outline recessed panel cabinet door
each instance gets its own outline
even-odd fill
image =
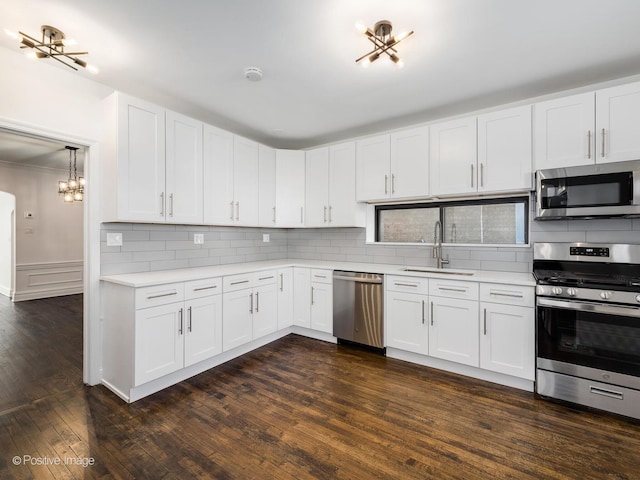
[[[235,223],[238,225],[257,226],[259,220],[258,207],[259,195],[258,191],[259,187],[258,174],[259,174],[258,159],[258,143],[238,136],[234,136],[234,168],[233,172],[234,184],[234,211]]]
[[[476,116],[430,125],[430,161],[431,195],[468,193],[477,191],[477,145]]]
[[[306,183],[305,187],[306,205],[306,226],[319,227],[328,226],[329,222],[329,208],[330,204],[329,195],[329,148],[325,147],[306,151],[305,171]],[[348,181],[348,179],[344,179],[343,181]]]
[[[278,313],[277,317],[278,329],[281,329],[293,325],[293,268],[286,268],[278,270],[277,275]]]
[[[332,284],[313,282],[311,289],[311,309],[310,313],[311,319],[311,328],[314,330],[333,334],[333,288]]]
[[[203,141],[204,159],[204,172],[203,176],[204,186],[204,223],[216,225],[230,225],[234,223],[235,216],[233,190],[233,134],[205,124]]]
[[[392,133],[390,139],[391,157],[391,170],[390,191],[391,197],[399,198],[412,197],[423,197],[429,195],[429,131],[427,126]]]
[[[276,220],[276,166],[275,149],[263,145],[259,145],[259,172],[258,176],[259,180],[259,185],[258,189],[259,193],[259,225],[263,227],[271,227],[275,226]]]
[[[301,151],[276,149],[276,227],[296,228],[304,226],[305,216],[304,208],[305,204],[305,152]]]
[[[140,385],[183,368],[184,364],[184,337],[185,317],[184,304],[181,302],[138,310],[135,315],[135,347],[134,386]]]
[[[278,309],[277,288],[276,284],[262,286],[254,289],[253,329],[253,340],[274,332],[278,330]]]
[[[640,82],[596,91],[596,130],[595,134],[596,148],[596,163],[601,163],[634,160],[640,159]]]
[[[386,298],[387,304],[386,310],[387,336],[386,346],[421,354],[427,355],[429,348],[428,336],[429,332],[429,311],[428,296],[399,292],[393,292],[389,291]]]
[[[245,289],[223,294],[223,351],[227,351],[244,344],[252,340],[252,333],[253,293],[252,289]]]
[[[336,227],[349,226],[364,227],[366,218],[366,206],[356,202],[356,142],[346,142],[341,144],[330,146],[329,151],[329,210],[328,214],[329,226]]]
[[[310,328],[311,326],[310,306],[311,300],[311,278],[310,269],[307,268],[293,267],[293,324],[299,326]]]
[[[356,196],[358,201],[366,201],[384,199],[388,197],[390,193],[390,134],[384,134],[359,140],[357,143],[357,173]]]
[[[464,300],[456,298],[430,297],[429,355],[435,357],[477,367],[479,366],[479,346],[478,301]]]
[[[185,223],[198,224],[203,222],[203,123],[173,112],[166,111],[166,221],[170,223]]]
[[[192,300],[186,303],[185,338],[185,366],[189,366],[214,356],[222,352],[222,295],[215,295]]]

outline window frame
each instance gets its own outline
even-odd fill
[[[374,221],[372,226],[373,230],[373,241],[368,243],[380,245],[407,245],[411,246],[422,245],[433,245],[433,239],[429,237],[429,241],[423,242],[385,242],[380,240],[379,223],[380,211],[408,209],[431,208],[439,208],[439,213],[438,218],[444,227],[444,208],[448,207],[482,205],[518,203],[524,203],[524,232],[525,238],[523,243],[500,244],[476,243],[451,243],[443,242],[443,245],[455,247],[469,247],[476,248],[489,247],[518,248],[530,246],[530,210],[531,200],[529,195],[516,195],[516,196],[445,200],[424,202],[418,202],[394,204],[379,204],[373,205],[374,209],[373,215]]]

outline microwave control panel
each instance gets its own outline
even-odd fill
[[[570,255],[574,256],[605,257],[610,257],[610,249],[606,247],[579,247],[571,246],[570,249]]]

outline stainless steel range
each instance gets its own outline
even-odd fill
[[[536,322],[537,350],[536,392],[541,395],[588,406],[640,419],[640,245],[568,243],[535,243],[533,271],[538,283],[536,289]]]

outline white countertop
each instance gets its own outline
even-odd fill
[[[465,275],[428,272],[409,272],[403,270],[411,267],[403,265],[377,264],[305,260],[286,259],[269,261],[240,263],[234,264],[159,271],[102,276],[100,280],[135,288],[210,278],[278,268],[299,267],[354,271],[390,275],[397,275],[471,281],[487,283],[497,283],[530,286],[535,286],[535,280],[531,273],[521,273],[477,270],[473,271],[473,275]],[[467,270],[445,269],[444,271],[472,272]],[[418,268],[433,269],[430,267],[414,267]]]

